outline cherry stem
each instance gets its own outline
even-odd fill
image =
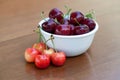
[[[44,21],[47,21],[44,16],[44,11],[42,11],[40,15],[43,20],[44,18]]]
[[[73,9],[67,8],[69,7],[65,5],[64,7],[66,8],[67,12],[65,15],[66,16],[70,14],[70,11]]]
[[[86,17],[92,19],[96,19],[95,15],[95,11],[93,9],[89,11],[85,16]]]
[[[57,51],[53,40],[54,38],[52,34],[50,37],[50,38],[53,45],[53,47],[56,53],[57,53]]]
[[[47,41],[43,35],[42,34],[39,28],[39,32],[39,33],[43,42],[46,44]],[[46,45],[46,49],[48,49],[47,45]],[[39,26],[40,29],[42,27]]]
[[[45,44],[50,40],[52,39],[50,37],[49,39],[45,41]]]
[[[74,18],[74,19],[79,26],[80,26],[80,24],[76,18]]]
[[[40,30],[41,27],[38,25],[36,30],[32,30],[37,33],[39,37],[38,40],[38,42],[44,42],[45,44],[46,40],[44,36],[43,36]]]
[[[42,40],[41,34],[39,32],[39,28],[35,29],[37,30],[32,30],[37,33],[39,37],[37,41],[37,42],[41,42]]]
[[[56,53],[58,51],[55,49],[55,45],[53,40],[54,38],[52,34],[48,40],[46,40],[45,44],[50,40],[51,40],[53,47]]]
[[[47,44],[48,41],[51,40],[50,38],[44,42],[46,43],[45,44]],[[46,45],[46,49],[48,49],[47,45]]]
[[[56,18],[54,19],[55,23],[56,23],[60,25],[60,24],[57,20]]]

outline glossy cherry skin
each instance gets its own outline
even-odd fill
[[[33,48],[37,49],[40,53],[43,53],[44,50],[46,50],[46,44],[42,42],[38,42],[40,43],[34,43],[32,47]]]
[[[90,31],[94,29],[96,25],[94,21],[92,19],[86,18],[82,21],[82,24],[85,24],[89,27]]]
[[[63,19],[62,19],[58,22],[61,24],[68,24],[66,25],[70,24],[70,20],[65,18]]]
[[[42,29],[47,32],[52,33],[54,33],[55,29],[57,25],[57,23],[53,20],[55,19],[49,19],[49,20],[43,23],[42,25]]]
[[[87,33],[90,31],[88,26],[86,25],[79,25],[81,26],[76,26],[75,29],[75,35],[79,35]]]
[[[73,12],[70,14],[70,22],[75,25],[79,23],[81,23],[81,22],[84,18],[84,16],[81,12],[77,11]]]
[[[62,24],[63,25],[59,25],[56,27],[55,34],[60,35],[70,35],[71,33],[71,26],[70,25]]]
[[[50,48],[45,50],[44,49],[43,54],[45,54],[51,57],[52,54],[56,52],[55,51],[53,48]]]
[[[70,35],[75,35],[75,26],[71,24],[69,25],[71,30]]]
[[[63,14],[64,16],[63,12],[56,8],[53,8],[49,13],[49,18],[57,19],[58,23],[62,18],[63,20]]]
[[[35,60],[35,58],[36,56],[41,54],[37,49],[33,48],[27,48],[25,51],[24,55],[26,62],[34,62]]]
[[[53,53],[51,56],[51,59],[52,63],[56,66],[60,66],[64,65],[64,64],[66,60],[66,56],[64,52],[55,52],[57,53]]]
[[[46,55],[47,54],[43,54],[41,55],[37,55],[35,59],[35,66],[38,68],[43,69],[47,68],[50,64],[50,56]]]

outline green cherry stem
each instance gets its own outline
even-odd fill
[[[55,51],[56,52],[57,52],[53,39],[54,39],[53,35],[51,35],[50,38],[53,45],[53,47]]]
[[[48,41],[51,40],[50,38],[44,42],[46,43],[44,44],[47,44]],[[47,49],[48,49],[47,45],[46,48]]]
[[[38,35],[39,36],[38,41],[41,42],[42,40],[42,36],[41,32],[39,28],[41,27],[39,25],[38,32],[39,30]]]
[[[69,15],[72,9],[68,8],[69,7],[65,5],[64,7],[66,8],[67,14],[66,12],[65,17]]]
[[[39,31],[39,33],[43,42],[45,43],[46,41],[45,37],[43,36],[40,29],[42,28],[40,26]]]
[[[58,51],[55,49],[55,45],[53,40],[54,38],[52,34],[48,40],[46,40],[45,44],[50,40],[51,40],[53,47],[56,53]]]
[[[54,22],[56,23],[60,25],[60,24],[55,17]]]
[[[37,42],[46,42],[46,39],[45,38],[42,34],[40,28],[42,28],[38,25],[36,30],[32,30],[38,34],[38,38],[39,37]]]
[[[40,37],[38,38],[42,39],[40,40],[46,44],[47,41],[43,35],[42,34],[40,29],[42,28],[39,26],[39,35]],[[46,49],[48,49],[47,45],[46,45]]]
[[[74,19],[79,26],[80,26],[80,24],[76,18],[74,18]]]
[[[44,16],[44,11],[42,11],[40,15],[43,20],[44,18],[44,21],[47,21]]]
[[[85,16],[86,17],[92,19],[96,19],[95,15],[95,11],[93,9],[89,11]]]
[[[38,38],[37,42],[41,42],[42,40],[41,34],[39,32],[39,28],[35,29],[37,30],[32,30],[37,33],[39,38]]]

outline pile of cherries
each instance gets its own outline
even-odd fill
[[[30,63],[34,63],[37,68],[44,69],[49,67],[50,65],[51,64],[58,67],[61,66],[63,66],[66,60],[66,56],[64,52],[60,51],[59,52],[52,48],[48,48],[46,44],[44,42],[40,42],[38,43],[34,43],[32,47],[28,48],[27,47],[24,53],[24,57],[26,62]]]
[[[63,12],[56,8],[54,8],[50,10],[49,15],[49,19],[42,23],[42,29],[47,32],[52,34],[63,35],[79,35],[87,33],[91,31],[95,28],[96,24],[95,24],[94,20],[88,17],[79,11],[75,11],[68,14],[70,15],[67,14],[67,15],[63,13]]]

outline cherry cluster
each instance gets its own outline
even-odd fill
[[[95,24],[94,20],[88,17],[79,11],[75,11],[68,14],[64,14],[63,12],[56,8],[54,8],[50,10],[49,14],[49,18],[50,19],[46,20],[45,21],[42,25],[42,29],[47,32],[52,34],[63,35],[79,35],[87,33],[91,31],[95,28],[96,24]],[[69,12],[71,11],[69,10],[68,10]]]
[[[51,63],[56,66],[63,66],[66,60],[66,56],[64,52],[58,52],[56,51],[52,48],[48,48],[46,44],[42,42],[37,43],[33,44],[34,45],[30,48],[26,48],[25,52],[24,53],[24,57],[26,61],[26,62],[30,63],[34,63],[37,68],[44,69],[50,66]]]

